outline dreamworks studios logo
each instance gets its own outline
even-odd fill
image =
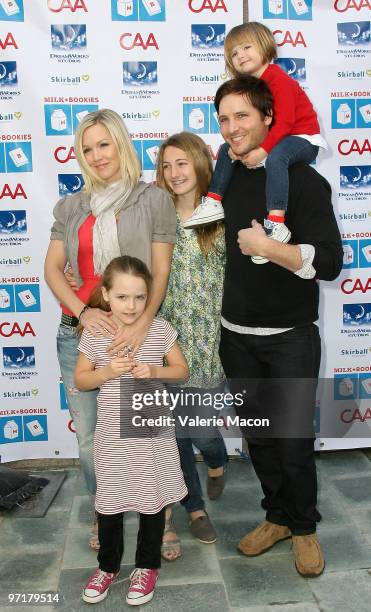
[[[364,47],[370,45],[370,21],[360,21],[358,22],[346,22],[337,24],[337,29],[338,43],[340,47]]]

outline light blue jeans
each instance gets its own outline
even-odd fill
[[[96,481],[94,469],[93,450],[93,445],[97,416],[97,396],[99,390],[87,391],[79,391],[74,384],[74,372],[78,355],[78,350],[79,338],[76,334],[76,329],[66,325],[60,324],[57,335],[57,353],[71,418],[73,419],[79,447],[80,466],[85,479],[88,490],[91,495],[95,495],[96,491]]]

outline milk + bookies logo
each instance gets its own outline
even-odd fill
[[[312,0],[263,0],[263,15],[264,19],[277,19],[300,20],[312,20]]]

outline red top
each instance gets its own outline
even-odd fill
[[[99,283],[102,277],[94,274],[93,251],[93,229],[95,222],[95,218],[91,213],[80,227],[78,233],[78,240],[79,244],[78,251],[78,267],[82,282],[82,286],[75,292],[76,296],[80,298],[83,303],[86,304],[92,292]],[[62,312],[69,315],[75,316],[74,313],[64,306],[62,306]]]
[[[316,113],[310,100],[298,83],[276,64],[270,64],[260,78],[266,82],[270,89],[273,95],[274,105],[274,124],[263,142],[260,146],[268,153],[285,137],[291,135],[312,135],[321,133]]]

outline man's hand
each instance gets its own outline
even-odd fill
[[[261,147],[260,147],[250,151],[250,152],[240,158],[242,162],[246,167],[251,168],[255,167],[261,163],[267,156],[267,152]]]
[[[254,219],[253,219],[251,223],[251,228],[243,229],[238,232],[238,243],[242,253],[245,255],[262,255],[261,250],[269,239],[264,231],[263,226]]]

